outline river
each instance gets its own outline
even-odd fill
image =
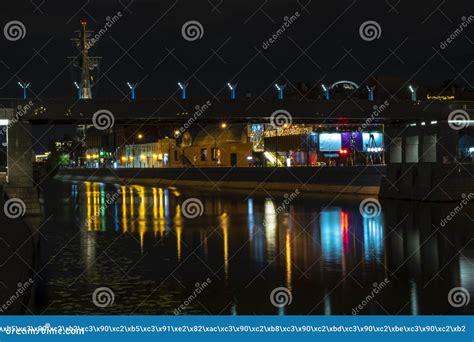
[[[166,189],[135,185],[123,186],[102,183],[49,181],[43,189],[45,221],[40,229],[34,312],[38,314],[173,314],[223,315],[286,314],[292,315],[453,314],[473,314],[473,303],[458,308],[449,304],[448,295],[453,288],[462,287],[474,294],[474,209],[471,204],[465,207],[446,224],[441,222],[459,203],[435,204],[395,201],[380,201],[381,211],[369,217],[360,211],[361,198],[334,196],[321,197],[289,194],[252,193],[248,194],[172,188]],[[188,212],[182,210],[188,198],[198,204]],[[282,298],[276,299],[271,293],[282,290]],[[106,293],[101,299],[100,292],[105,288]]]

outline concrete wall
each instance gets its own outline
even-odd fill
[[[259,189],[285,191],[293,191],[297,189],[302,192],[359,194],[376,196],[379,192],[380,183],[385,171],[385,167],[374,166],[364,167],[326,167],[270,168],[228,168],[224,167],[175,169],[171,168],[155,169],[117,169],[112,171],[107,169],[80,169],[62,170],[56,175],[57,179],[66,180],[97,181],[106,182],[146,184],[157,186],[197,187],[204,190],[233,189],[246,189],[249,193]]]

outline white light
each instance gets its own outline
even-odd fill
[[[413,123],[409,124],[410,127],[412,127],[416,126],[416,123]]]
[[[131,86],[130,82],[127,82],[127,86],[128,85],[130,89],[133,89],[132,84]]]
[[[183,90],[184,89],[183,85],[179,82],[178,81],[178,86],[181,87],[179,88]]]
[[[431,125],[437,124],[439,122],[435,121],[431,121],[431,123],[430,121]]]
[[[474,153],[474,147],[470,147],[469,149],[469,153]]]
[[[246,159],[250,161],[251,160],[253,160],[253,156],[247,156],[247,158]]]
[[[74,82],[74,84],[78,90],[80,88],[77,82]]]
[[[8,126],[9,122],[9,120],[4,119],[0,119],[0,126]]]
[[[230,90],[233,90],[233,88],[231,84],[229,83],[227,83],[228,86]]]
[[[327,91],[327,89],[325,85],[323,83],[321,86],[324,91]]]
[[[18,84],[22,89],[23,87],[23,86],[19,81]]]
[[[427,124],[425,122],[421,122],[421,125],[424,126]]]
[[[414,90],[414,89],[410,84],[409,88],[410,92],[412,92],[413,94]]]
[[[275,84],[275,87],[278,89],[276,90],[281,90],[280,86],[277,84]]]

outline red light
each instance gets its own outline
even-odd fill
[[[339,152],[341,155],[344,155],[349,153],[350,152],[346,149],[340,149]]]
[[[82,26],[86,26],[87,25],[87,21],[83,20],[80,22]]]

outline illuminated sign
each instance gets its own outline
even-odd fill
[[[271,137],[282,136],[301,135],[305,135],[310,134],[314,131],[312,127],[306,127],[290,126],[292,127],[284,128],[279,128],[275,130],[269,130],[264,132],[264,137]]]
[[[319,136],[320,147],[320,151],[325,152],[335,151],[339,151],[341,149],[342,145],[341,134],[339,133],[321,133]]]

